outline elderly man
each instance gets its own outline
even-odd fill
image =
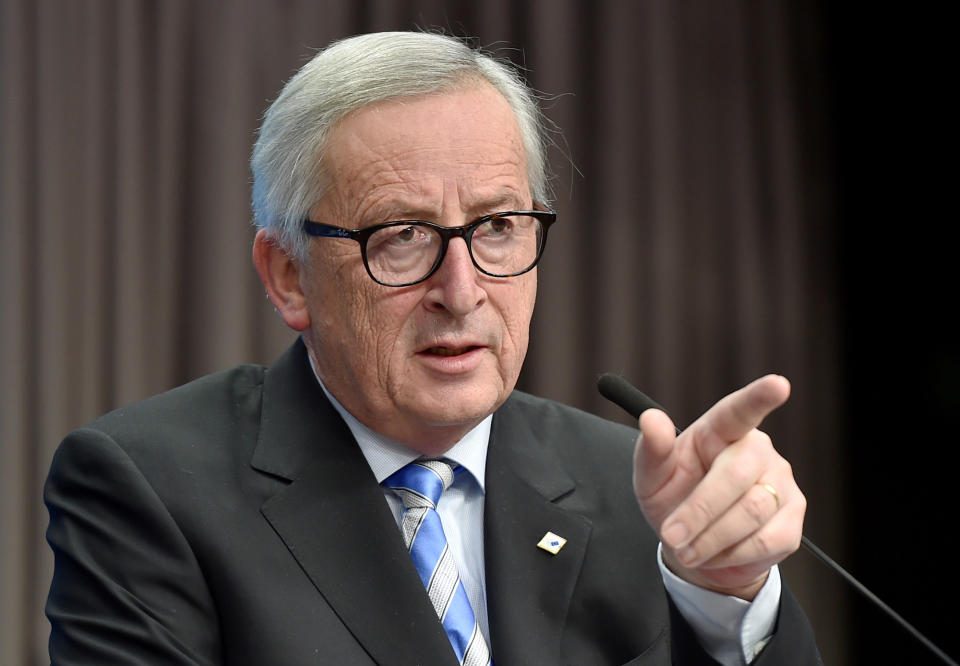
[[[513,390],[527,349],[539,259],[555,216],[548,211],[542,134],[536,100],[512,70],[450,38],[431,34],[389,33],[356,37],[329,46],[292,78],[266,115],[253,155],[256,267],[275,309],[300,338],[272,367],[241,366],[116,411],[69,435],[58,450],[46,488],[56,569],[47,608],[52,623],[51,656],[56,664],[513,664],[816,663],[819,659],[808,624],[774,566],[799,545],[805,503],[788,466],[756,426],[789,395],[786,379],[768,376],[721,400],[679,438],[663,412],[646,412],[637,431]]]

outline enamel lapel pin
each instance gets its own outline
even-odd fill
[[[537,544],[538,547],[554,555],[557,555],[566,543],[566,539],[557,535],[552,532],[548,531]]]

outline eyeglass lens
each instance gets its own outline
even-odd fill
[[[433,227],[414,223],[382,228],[367,239],[366,250],[367,264],[373,276],[385,285],[400,285],[421,280],[429,274],[436,262],[443,245],[440,233]],[[535,217],[522,215],[496,217],[476,227],[468,243],[474,261],[483,271],[495,276],[508,276],[525,271],[536,262],[542,237],[541,223]]]

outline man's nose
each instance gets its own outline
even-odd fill
[[[441,265],[429,280],[430,288],[427,294],[427,307],[436,310],[444,310],[457,317],[465,316],[479,307],[486,300],[486,293],[479,280],[480,272],[473,263],[465,239],[456,237],[450,240]]]

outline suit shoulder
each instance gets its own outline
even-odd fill
[[[202,377],[164,392],[118,408],[98,418],[77,431],[96,431],[110,436],[125,448],[135,447],[137,442],[148,440],[193,441],[219,433],[220,437],[226,436],[244,422],[259,415],[265,367],[256,365],[242,365]]]
[[[523,410],[530,418],[534,418],[548,425],[553,424],[563,427],[575,426],[584,428],[601,430],[607,432],[617,432],[636,436],[637,429],[612,421],[603,418],[575,407],[552,400],[536,396],[520,391],[514,391],[502,408],[506,409]]]
[[[572,406],[518,391],[514,391],[501,409],[512,416],[518,416],[532,425],[541,436],[552,442],[589,442],[596,446],[609,446],[621,452],[625,450],[632,452],[638,433],[637,429],[605,419]]]

